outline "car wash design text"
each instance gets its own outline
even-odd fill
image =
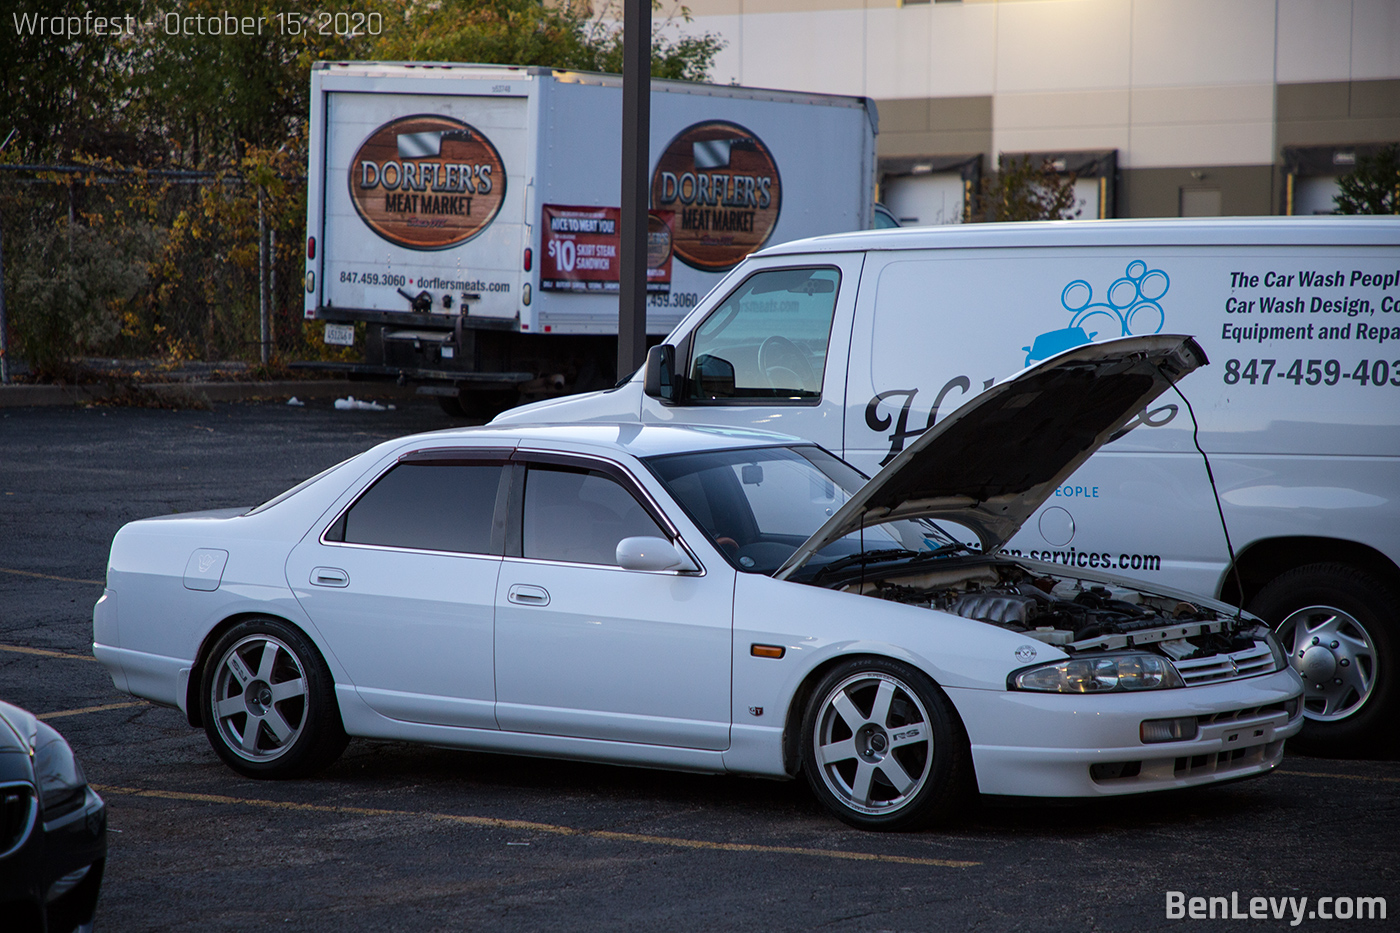
[[[1166,271],[1148,268],[1147,263],[1136,259],[1127,265],[1124,276],[1108,285],[1103,301],[1094,301],[1094,287],[1084,279],[1075,279],[1061,289],[1060,304],[1071,316],[1069,327],[1043,332],[1027,347],[1022,347],[1026,366],[1073,348],[1093,342],[1130,335],[1160,333],[1167,317],[1160,302],[1171,285]],[[919,388],[883,390],[870,399],[865,410],[865,421],[870,430],[882,433],[894,426],[887,438],[890,447],[880,466],[888,465],[904,448],[906,442],[933,427],[940,411],[951,411],[964,402],[972,390],[973,380],[964,374],[950,378],[936,394],[923,427],[909,428],[911,412]],[[1112,440],[1140,426],[1161,427],[1174,419],[1179,408],[1171,403],[1137,415]],[[996,378],[982,379],[982,392],[993,386]],[[883,414],[881,407],[893,408],[899,404],[898,414]]]
[[[431,115],[417,115],[396,119],[379,127],[360,145],[349,166],[348,179],[351,199],[364,222],[382,237],[398,245],[414,250],[436,250],[455,246],[480,234],[496,217],[505,197],[506,173],[501,156],[489,139],[476,128],[453,118]]]
[[[1229,293],[1223,304],[1219,335],[1229,354],[1220,373],[1224,384],[1245,391],[1344,390],[1354,386],[1370,392],[1400,388],[1400,268],[1331,268],[1230,270]]]

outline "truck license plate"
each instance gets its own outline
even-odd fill
[[[324,342],[329,345],[354,346],[354,324],[343,324],[327,323],[324,327]]]

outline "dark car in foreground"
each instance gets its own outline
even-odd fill
[[[0,928],[9,933],[65,933],[91,930],[107,852],[106,805],[89,784],[69,745],[55,729],[18,707],[0,701]]]

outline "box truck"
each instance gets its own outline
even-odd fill
[[[1066,481],[1008,543],[1006,551],[1060,567],[1110,571],[1243,605],[1275,625],[1306,685],[1304,745],[1316,751],[1372,755],[1394,745],[1400,720],[1400,218],[1234,218],[994,224],[877,231],[830,236],[768,248],[744,261],[656,348],[643,371],[617,390],[533,403],[503,414],[494,423],[601,420],[763,427],[814,440],[872,474],[959,405],[1032,363],[1086,343],[1153,333],[1193,334],[1211,361],[1179,382],[1180,395],[1164,395]],[[1023,468],[1034,473],[1046,438],[1026,436]]]
[[[620,229],[621,80],[618,76],[490,65],[322,62],[311,73],[305,317],[325,322],[325,341],[363,347],[364,361],[344,369],[413,381],[451,410],[463,404],[477,410],[510,402],[522,384],[537,391],[576,391],[615,382]],[[647,333],[661,337],[750,252],[787,240],[872,226],[877,110],[869,99],[669,81],[652,81]]]

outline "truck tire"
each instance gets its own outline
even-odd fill
[[[518,404],[520,400],[520,393],[514,389],[464,389],[459,392],[458,403],[465,417],[483,422],[488,421],[496,415]]]
[[[1400,702],[1400,657],[1396,655],[1400,601],[1382,580],[1363,570],[1342,563],[1318,563],[1299,567],[1277,576],[1251,600],[1247,609],[1264,619],[1275,629],[1292,665],[1304,679],[1304,727],[1290,745],[1308,753],[1327,756],[1369,758],[1387,755],[1394,749]]]
[[[450,417],[460,419],[465,418],[466,414],[463,408],[458,396],[437,396],[438,402],[442,411]]]

